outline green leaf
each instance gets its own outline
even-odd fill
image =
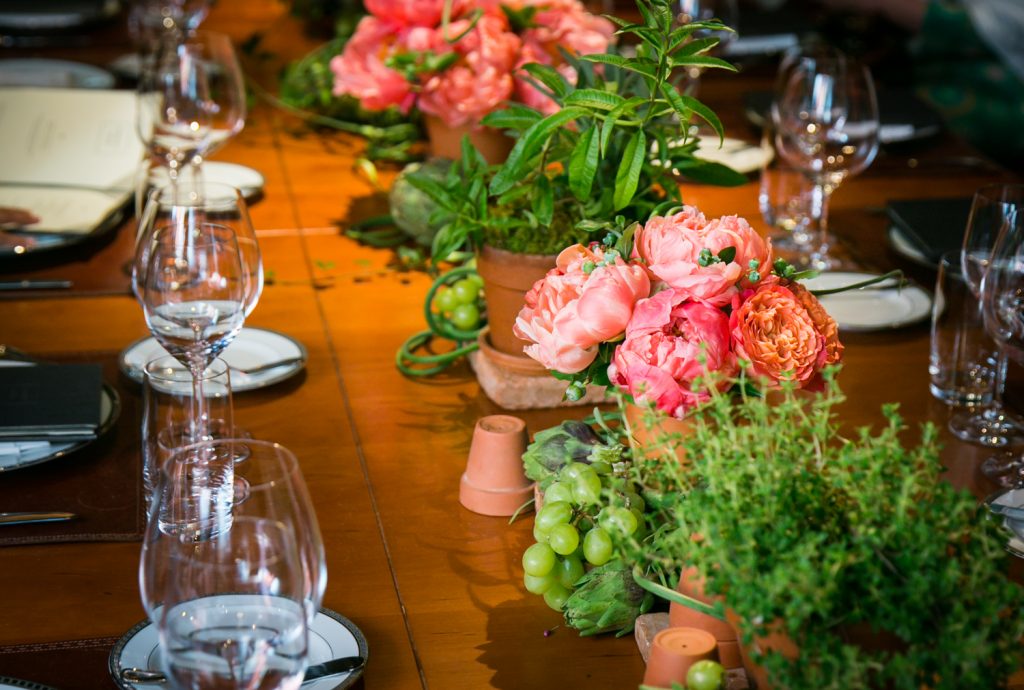
[[[570,159],[568,172],[570,189],[576,198],[582,201],[589,198],[599,161],[599,141],[596,135],[596,128],[592,127],[584,132],[573,151]]]
[[[613,203],[614,210],[620,210],[628,205],[636,191],[640,175],[646,155],[646,137],[643,130],[637,130],[627,144],[624,154],[616,175]]]
[[[550,90],[552,94],[559,98],[564,98],[569,90],[569,85],[566,79],[556,70],[552,66],[535,63],[530,63],[525,65],[521,69],[523,70]]]
[[[669,59],[672,68],[693,66],[705,68],[713,68],[724,69],[728,71],[736,72],[737,68],[730,63],[717,57],[696,55],[682,57],[672,56]]]
[[[491,195],[500,195],[512,188],[522,177],[527,164],[542,148],[551,135],[564,126],[578,118],[589,114],[587,110],[577,107],[567,107],[537,122],[524,132],[517,141],[505,162],[495,175],[490,184]]]
[[[506,206],[510,204],[530,192],[531,190],[530,185],[522,184],[514,187],[498,197],[496,202],[497,206]]]
[[[663,93],[682,118],[685,111],[692,111],[707,123],[718,134],[720,142],[724,140],[724,129],[717,115],[708,107],[695,98],[680,93],[669,84],[665,84],[662,89]]]
[[[709,50],[719,44],[720,39],[716,37],[707,37],[704,38],[692,40],[683,44],[682,47],[676,50],[678,46],[670,44],[669,51],[673,57],[690,56],[699,54]]]
[[[433,201],[447,210],[454,211],[458,208],[459,204],[453,196],[444,187],[434,180],[418,175],[414,173],[405,177],[406,181],[415,188],[425,194]]]
[[[634,222],[629,226],[615,244],[615,248],[621,256],[628,258],[632,255],[633,247],[633,240],[635,233],[640,224]]]
[[[543,226],[550,226],[553,217],[554,199],[553,189],[548,178],[544,175],[539,175],[536,180],[532,206],[534,215],[535,215],[539,224]]]
[[[526,106],[514,103],[510,103],[505,109],[493,112],[484,117],[481,121],[482,125],[498,129],[523,130],[543,118],[543,114]]]
[[[605,156],[611,139],[612,134],[616,126],[616,121],[630,110],[644,103],[645,99],[638,97],[632,97],[609,112],[605,118],[601,128],[600,150],[601,156]]]
[[[624,98],[616,93],[594,89],[577,89],[565,97],[564,104],[568,106],[577,106],[601,110],[613,110],[618,106],[625,102]]]
[[[717,163],[695,159],[691,161],[676,161],[674,167],[678,170],[679,174],[695,182],[719,186],[739,186],[747,183],[749,178],[727,166]]]
[[[657,67],[657,63],[650,59],[637,57],[638,58],[628,59],[620,56],[607,54],[590,54],[588,55],[582,55],[580,59],[590,62],[599,63],[613,66],[640,74],[652,77],[656,77]]]
[[[727,264],[732,262],[735,258],[737,251],[735,246],[724,247],[717,255],[723,262]]]

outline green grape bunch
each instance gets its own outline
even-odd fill
[[[433,309],[457,329],[464,331],[473,331],[480,327],[484,312],[483,281],[477,273],[471,273],[453,284],[438,291],[433,301]]]

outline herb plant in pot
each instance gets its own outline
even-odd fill
[[[634,59],[606,53],[563,57],[576,73],[575,84],[549,65],[529,64],[523,68],[533,87],[559,105],[551,115],[515,103],[484,118],[483,124],[513,133],[517,142],[501,167],[492,166],[468,144],[443,183],[411,176],[407,180],[432,197],[439,207],[434,217],[442,226],[432,246],[436,260],[469,243],[477,249],[479,270],[484,279],[490,329],[488,347],[524,363],[519,366],[541,376],[545,371],[523,358],[524,330],[515,326],[525,293],[556,267],[556,257],[567,247],[599,241],[628,258],[632,224],[682,202],[676,172],[709,183],[740,184],[746,179],[731,169],[695,158],[696,138],[687,138],[691,121],[698,116],[721,135],[721,122],[704,104],[679,93],[673,82],[675,71],[690,66],[732,68],[726,62],[704,55],[718,40],[692,37],[697,31],[725,28],[716,22],[697,22],[674,28],[669,0],[638,0],[643,23],[620,22],[620,32],[640,41]],[[552,404],[563,398],[557,386]]]
[[[885,425],[843,436],[834,411],[842,397],[834,381],[827,380],[825,390],[806,399],[786,385],[772,400],[744,393],[738,398],[714,392],[711,401],[692,416],[692,431],[684,441],[690,462],[683,466],[668,454],[656,459],[635,457],[633,468],[647,505],[647,539],[625,538],[617,544],[642,586],[685,605],[692,603],[671,591],[676,577],[687,568],[696,568],[707,594],[739,629],[747,664],[760,689],[815,690],[874,688],[950,690],[1001,686],[1024,660],[1020,639],[1024,631],[1024,590],[1007,578],[1003,536],[969,493],[957,490],[942,478],[934,428],[925,425],[918,445],[904,445],[905,427],[894,405],[884,408]],[[758,379],[741,374],[738,390],[747,391]]]

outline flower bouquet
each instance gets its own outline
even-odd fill
[[[467,0],[365,0],[369,15],[362,20],[342,53],[331,61],[335,95],[349,94],[358,98],[366,109],[379,110],[396,107],[406,114],[414,107],[433,118],[448,128],[477,129],[482,118],[510,101],[519,102],[546,114],[556,111],[559,106],[535,85],[526,64],[549,65],[574,84],[576,72],[565,55],[603,53],[611,42],[615,28],[609,21],[586,12],[579,0],[520,0],[471,2]]]
[[[515,324],[516,335],[530,342],[524,351],[568,383],[567,398],[580,396],[588,383],[617,387],[641,404],[651,405],[678,420],[710,398],[710,390],[731,386],[741,367],[748,369],[748,377],[762,389],[776,388],[787,382],[799,388],[821,388],[821,370],[839,361],[842,351],[837,325],[810,291],[797,282],[802,275],[782,259],[773,261],[771,246],[742,218],[730,215],[708,221],[698,209],[687,206],[667,215],[657,215],[623,233],[613,245],[572,246],[562,251],[554,268],[529,291]]]

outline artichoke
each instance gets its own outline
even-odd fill
[[[532,480],[542,482],[559,471],[563,467],[572,462],[579,462],[587,464],[598,461],[612,464],[621,460],[624,448],[617,444],[605,444],[602,438],[588,425],[580,421],[568,420],[559,425],[537,433],[523,456],[524,465],[527,476]]]
[[[437,205],[427,194],[410,184],[406,178],[411,175],[428,179],[442,184],[451,165],[451,161],[443,158],[433,158],[423,163],[412,163],[406,166],[396,179],[389,193],[390,212],[396,226],[421,245],[427,247],[431,246],[434,237],[442,224],[431,224],[429,220]]]
[[[563,611],[566,624],[580,631],[581,637],[615,631],[618,637],[632,632],[636,618],[650,609],[654,597],[636,584],[628,567],[620,561],[615,560],[591,570],[576,583],[576,588],[564,605]]]

